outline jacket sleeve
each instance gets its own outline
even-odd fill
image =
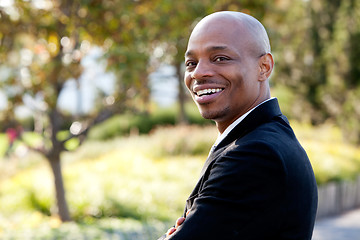
[[[277,234],[285,207],[284,203],[285,199],[286,171],[276,150],[272,149],[268,144],[259,142],[248,142],[245,146],[239,147],[235,145],[231,149],[215,160],[208,170],[208,177],[199,193],[196,195],[189,214],[184,222],[170,238],[172,240],[178,240],[205,239],[209,240],[228,239],[274,239]]]

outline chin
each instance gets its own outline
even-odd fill
[[[210,115],[201,113],[201,115],[204,119],[213,120],[213,117]]]
[[[204,111],[200,109],[199,109],[201,116],[206,119],[212,120],[216,121],[214,120],[219,119],[221,118],[222,115],[223,117],[224,111]]]

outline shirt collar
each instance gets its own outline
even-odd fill
[[[214,149],[229,133],[230,133],[232,129],[236,126],[251,112],[259,106],[264,103],[273,99],[275,99],[275,97],[273,97],[271,98],[266,100],[254,107],[234,121],[233,123],[228,126],[222,134],[219,133],[219,134],[213,146]]]

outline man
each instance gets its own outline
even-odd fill
[[[203,167],[199,181],[187,201],[184,216],[177,221],[175,226],[159,239],[186,240],[222,240],[233,239],[246,240],[253,239],[260,240],[311,239],[317,207],[317,188],[311,165],[305,152],[297,140],[286,118],[281,112],[276,98],[270,98],[269,78],[273,69],[274,63],[267,34],[261,23],[251,16],[237,12],[219,12],[210,15],[201,20],[194,29],[190,37],[185,57],[186,70],[185,83],[202,116],[215,121],[219,135]]]

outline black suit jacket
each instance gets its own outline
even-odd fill
[[[261,240],[311,240],[317,206],[317,187],[312,168],[306,153],[299,143],[285,116],[281,112],[276,98],[262,104],[255,109],[239,124],[228,135],[215,149],[209,156],[204,165],[199,181],[187,201],[185,212],[190,209],[190,212],[185,221],[169,239],[175,240],[248,240],[252,239]]]

